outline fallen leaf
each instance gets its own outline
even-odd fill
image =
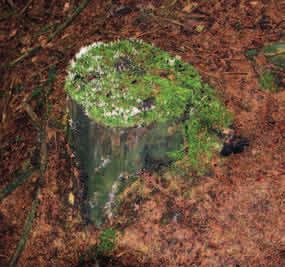
[[[33,64],[34,63],[38,60],[38,56],[34,56],[32,59]]]
[[[175,80],[175,76],[172,74],[171,74],[167,77],[171,80]]]
[[[63,12],[67,12],[70,8],[70,3],[68,2],[67,1],[64,5]]]
[[[193,9],[194,8],[197,6],[197,3],[191,3],[187,5],[181,10],[187,13],[190,13]]]
[[[196,26],[196,31],[200,33],[201,32],[204,30],[205,26],[203,25],[200,25]]]
[[[48,141],[51,141],[52,139],[53,137],[55,141],[56,139],[57,131],[56,130],[52,128],[48,128],[47,131],[47,137]]]
[[[68,198],[68,202],[72,205],[74,205],[74,202],[75,198],[73,193],[71,192],[70,191]]]
[[[45,36],[41,36],[38,38],[39,44],[40,42],[41,47],[45,48],[46,47],[48,42],[46,37]]]
[[[77,168],[73,168],[73,171],[74,177],[78,178],[80,175],[80,174]]]
[[[71,35],[69,33],[65,33],[61,38],[62,39],[64,39],[68,37],[69,36]]]
[[[14,37],[16,35],[17,31],[17,29],[14,29],[9,35],[10,38]]]

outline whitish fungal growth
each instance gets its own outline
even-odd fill
[[[146,167],[154,162],[164,163],[168,161],[170,152],[186,151],[183,147],[188,146],[190,161],[196,163],[208,156],[217,144],[217,139],[213,133],[227,125],[230,121],[227,112],[210,87],[206,84],[202,83],[200,77],[194,67],[150,44],[135,40],[125,40],[109,43],[96,43],[81,49],[69,66],[65,87],[71,100],[69,104],[74,132],[74,142],[83,170],[88,174],[88,198],[90,206],[91,219],[99,224],[105,212],[110,217],[115,194],[119,191],[120,184],[129,174]]]
[[[151,45],[140,41],[129,40],[109,43],[96,43],[81,49],[72,62],[68,71],[69,73],[66,82],[66,89],[70,96],[78,103],[82,105],[90,118],[103,125],[114,127],[131,127],[141,125],[148,125],[154,122],[161,122],[170,121],[181,116],[185,111],[186,105],[193,95],[193,91],[201,89],[201,84],[200,77],[191,65],[185,63],[163,51]]]

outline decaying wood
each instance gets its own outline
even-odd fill
[[[50,42],[57,36],[61,34],[73,21],[79,14],[83,11],[90,1],[91,0],[84,0],[78,7],[70,17],[62,24],[49,36],[48,37],[46,41],[46,44]],[[42,47],[42,45],[40,44],[38,44],[19,57],[12,61],[8,66],[8,67],[12,67],[21,62],[25,59],[33,55],[39,51]]]

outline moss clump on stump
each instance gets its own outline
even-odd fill
[[[182,61],[157,47],[139,40],[124,40],[108,43],[98,42],[82,48],[72,61],[68,69],[68,75],[66,81],[65,88],[71,98],[81,105],[88,116],[98,124],[114,128],[125,128],[150,125],[156,123],[172,122],[183,117],[189,118],[184,122],[185,128],[185,136],[188,142],[190,160],[197,163],[205,154],[209,156],[211,151],[217,144],[216,131],[226,127],[230,124],[231,119],[225,107],[219,100],[213,89],[201,81],[200,76],[193,66]]]
[[[202,89],[202,85],[199,75],[192,66],[172,57],[167,53],[149,44],[139,41],[132,41],[127,40],[111,43],[96,43],[82,49],[76,56],[76,61],[71,63],[69,70],[69,74],[66,81],[66,89],[72,98],[84,107],[89,116],[101,124],[113,127],[131,127],[139,125],[148,125],[154,122],[170,121],[181,116],[184,112],[187,104],[193,96],[193,93]]]

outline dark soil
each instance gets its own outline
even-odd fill
[[[192,1],[134,1],[130,0],[102,1],[91,1],[87,7],[62,34],[47,44],[46,37],[71,14],[78,1],[51,1],[35,0],[25,10],[26,1],[13,1],[16,7],[12,8],[7,0],[0,3],[0,54],[1,64],[7,64],[32,47],[41,43],[42,48],[32,56],[8,70],[1,68],[0,115],[0,189],[5,188],[13,179],[15,173],[35,164],[40,157],[38,132],[21,103],[29,97],[29,104],[40,119],[44,116],[43,99],[39,87],[46,84],[50,68],[56,67],[56,77],[48,98],[49,110],[47,133],[48,165],[40,196],[40,205],[26,247],[17,266],[80,266],[96,266],[91,256],[82,261],[82,255],[97,243],[98,231],[85,223],[80,214],[80,178],[64,129],[67,122],[65,93],[63,89],[67,63],[81,47],[96,41],[108,41],[120,38],[137,37],[154,44],[195,65],[205,80],[218,90],[227,106],[234,115],[234,133],[248,142],[239,153],[227,153],[227,157],[212,159],[212,172],[200,178],[185,169],[185,173],[170,178],[165,174],[161,176],[148,173],[143,174],[138,181],[139,189],[130,189],[119,216],[110,223],[122,230],[118,237],[117,249],[106,264],[115,266],[285,266],[285,92],[283,87],[275,94],[261,89],[258,80],[258,67],[244,55],[248,49],[259,48],[267,43],[285,40],[285,4],[281,1],[246,1],[242,0]],[[31,209],[32,199],[39,176],[38,170],[0,204],[0,266],[7,266],[19,240],[27,214]],[[258,63],[265,63],[263,57],[257,57]],[[75,202],[71,200],[74,194]]]

